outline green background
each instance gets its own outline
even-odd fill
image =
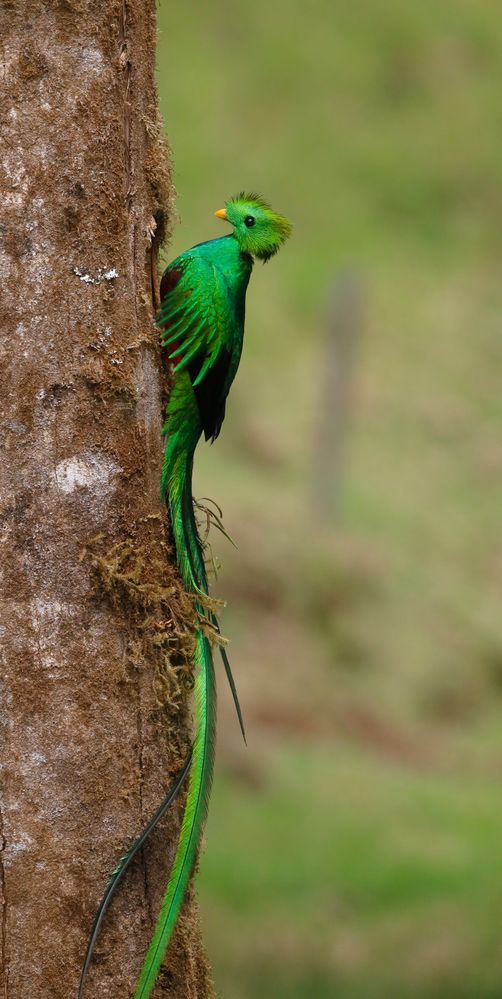
[[[502,993],[502,650],[500,501],[502,492],[501,304],[502,16],[492,0],[352,0],[184,3],[163,1],[159,9],[158,80],[166,129],[173,151],[180,221],[165,260],[190,245],[227,231],[212,213],[241,188],[257,190],[294,222],[294,235],[275,260],[255,267],[249,291],[245,351],[220,440],[197,451],[195,493],[220,502],[236,551],[215,531],[211,546],[222,567],[214,590],[229,601],[223,624],[247,722],[249,748],[243,748],[221,674],[217,772],[199,881],[205,934],[218,992],[225,999],[501,997]],[[345,380],[345,409],[327,381],[345,357],[343,344],[354,345]],[[336,303],[355,286],[358,306],[340,332]]]

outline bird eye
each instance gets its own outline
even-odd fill
[[[248,215],[244,220],[245,225],[249,228],[253,226],[255,223],[255,218],[252,216]]]

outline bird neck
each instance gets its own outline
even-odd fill
[[[219,269],[231,283],[243,281],[247,285],[253,264],[253,259],[250,254],[241,251],[237,240],[232,233],[225,236],[211,240],[204,244],[199,244],[199,251]]]

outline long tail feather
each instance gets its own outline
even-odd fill
[[[247,746],[246,734],[243,717],[237,691],[230,664],[225,648],[220,645],[220,653],[223,664],[232,695],[239,723],[240,728],[244,742]],[[216,618],[214,620],[215,626],[219,633],[220,629],[219,623]]]
[[[194,512],[194,501],[190,497],[190,501],[185,510],[186,523],[191,525],[190,537],[191,541],[191,558],[196,567],[197,574],[203,588],[207,594],[208,588],[207,576],[200,542],[198,538]],[[244,722],[241,708],[236,687],[227,653],[223,645],[220,645],[220,653],[231,692],[244,742],[247,746]],[[210,615],[211,624],[217,633],[221,636],[221,630],[218,618],[214,613]],[[218,528],[233,545],[234,543],[223,527],[221,520],[221,511],[217,507],[220,517],[216,518]]]
[[[215,712],[216,702],[213,664],[210,644],[205,636],[199,631],[196,642],[195,664],[197,668],[195,690],[198,724],[198,730],[194,741],[186,807],[176,854],[171,874],[154,933],[133,999],[149,999],[180,910],[196,857],[201,834],[206,817],[213,773],[215,740]]]
[[[96,941],[105,915],[115,893],[127,870],[155,827],[162,818],[179,793],[189,771],[192,759],[192,748],[191,748],[184,765],[175,782],[157,810],[143,830],[120,859],[112,874],[96,914],[89,938],[79,984],[78,999],[83,996],[86,981]]]

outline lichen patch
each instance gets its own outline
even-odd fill
[[[105,494],[113,489],[113,479],[121,470],[120,466],[108,455],[91,452],[65,459],[58,463],[55,469],[54,476],[56,486],[62,493],[72,493],[76,490],[85,488]]]

